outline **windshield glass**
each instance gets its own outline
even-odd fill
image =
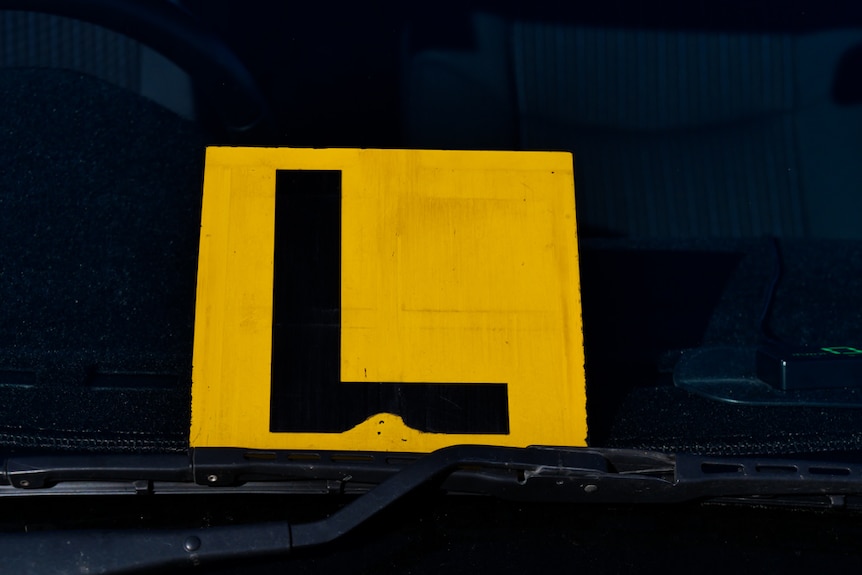
[[[448,544],[462,565],[472,564],[460,534],[488,536],[482,553],[502,570],[563,532],[558,565],[576,539],[624,562],[648,552],[631,541],[678,540],[688,562],[720,540],[761,548],[741,523],[762,534],[765,524],[734,511],[737,503],[858,509],[862,418],[862,228],[856,223],[862,210],[862,8],[783,2],[466,2],[301,5],[251,0],[0,2],[0,231],[0,497],[57,494],[66,511],[37,515],[22,496],[3,532],[81,528],[82,539],[46,538],[44,545],[117,559],[160,565],[299,549],[308,569],[351,565],[358,546],[368,552],[353,568],[378,571],[375,549],[391,544],[390,564],[410,568],[413,549],[435,568]],[[800,524],[833,556],[854,528],[838,521],[781,515],[782,530],[766,548],[802,547]],[[167,555],[155,557],[133,532],[126,541],[139,555],[114,552],[113,528],[169,527],[146,541]],[[726,508],[679,507],[661,521],[630,506],[644,502],[685,505],[707,499]],[[319,563],[314,553],[366,521],[373,529]],[[573,532],[570,506],[548,507],[553,501],[616,506],[608,517],[581,509]],[[434,508],[414,516],[386,508],[416,498]],[[0,542],[27,565],[29,552],[14,537]],[[709,543],[691,543],[713,521],[720,527]],[[628,544],[602,537],[623,521]]]
[[[114,487],[86,482],[125,481],[124,493],[244,488],[260,497],[274,482],[293,481],[291,493],[361,495],[440,447],[477,443],[519,448],[449,461],[428,473],[455,491],[537,499],[559,485],[615,500],[633,504],[631,490],[608,491],[599,479],[632,475],[664,502],[710,497],[773,496],[781,472],[838,494],[826,505],[844,506],[862,449],[862,229],[856,221],[862,210],[862,8],[815,6],[804,2],[658,3],[459,2],[323,6],[230,1],[120,2],[0,2],[0,158],[0,231],[0,449],[5,465],[0,496],[74,483],[102,494]],[[733,458],[781,458],[773,466]],[[296,444],[284,434],[321,434]],[[531,444],[564,448],[552,456]],[[739,489],[731,477],[756,478]],[[264,429],[262,443],[246,429]]]

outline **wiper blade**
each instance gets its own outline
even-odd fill
[[[185,455],[58,455],[16,456],[8,458],[0,475],[0,496],[61,493],[65,495],[100,495],[122,486],[119,492],[220,492],[291,493],[295,487],[314,482],[326,482],[325,492],[363,493],[408,468],[442,465],[454,457],[459,461],[454,470],[442,470],[447,490],[477,493],[504,491],[511,485],[521,488],[531,479],[551,472],[581,475],[586,472],[609,473],[613,464],[627,471],[653,469],[672,470],[672,457],[665,455],[591,450],[580,448],[548,448],[534,447],[523,449],[480,446],[459,446],[442,450],[429,455],[413,453],[275,451],[265,451],[229,448],[198,448]],[[620,453],[610,462],[607,453]],[[434,480],[438,475],[432,472],[425,481]]]
[[[509,472],[515,485],[526,484],[546,470],[553,469],[557,478],[598,477],[611,472],[607,458],[591,450],[538,448],[519,449],[476,446],[456,446],[422,456],[392,474],[380,484],[329,517],[315,522],[295,525],[283,522],[214,527],[199,529],[101,531],[89,530],[11,534],[0,537],[0,558],[11,573],[112,573],[218,562],[222,560],[286,554],[295,549],[322,545],[337,539],[420,487],[441,482],[461,472],[461,488],[475,489],[477,484],[496,485],[500,477],[482,475],[495,470]],[[272,470],[274,463],[266,458],[248,459],[241,465],[217,467],[208,455],[220,460],[233,453],[208,453],[198,450],[190,472],[204,482],[215,484],[225,480],[225,476],[253,475]],[[7,461],[7,475],[12,485],[26,480],[28,488],[38,482],[36,478],[61,479],[62,475],[39,467],[37,459],[19,459]],[[86,472],[76,471],[69,461],[64,467],[66,476],[93,477],[107,471],[98,457],[89,458]],[[333,472],[329,467],[315,460],[316,478]],[[308,464],[295,467],[294,472],[308,470]],[[120,476],[129,476],[132,471],[120,469]],[[662,466],[666,466],[666,456],[659,456]],[[170,473],[180,473],[179,466]],[[381,471],[372,469],[372,475]]]
[[[199,450],[182,466],[180,457],[149,461],[163,464],[159,471],[166,479],[193,479],[198,483],[216,485],[241,483],[246,480],[279,477],[281,481],[336,480],[343,485],[357,478],[380,483],[327,518],[308,523],[275,522],[190,529],[97,531],[93,530],[43,532],[0,536],[0,556],[11,573],[75,573],[120,572],[184,565],[200,565],[223,560],[287,554],[293,550],[324,545],[338,539],[417,489],[434,484],[465,493],[485,493],[516,500],[606,503],[679,502],[718,497],[821,494],[862,494],[862,465],[761,458],[722,458],[612,450],[534,447],[523,449],[479,446],[457,446],[391,464],[391,454],[358,454],[351,460],[344,454],[307,454],[308,460],[245,450]],[[91,458],[87,474],[67,462],[62,473],[38,468],[34,459],[18,458],[7,461],[8,488],[27,477],[62,479],[75,476],[91,480],[109,471],[101,458]],[[146,471],[140,462],[113,471],[127,480]]]

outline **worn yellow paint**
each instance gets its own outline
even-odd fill
[[[211,148],[207,151],[197,295],[190,446],[426,452],[454,444],[535,445],[584,445],[587,433],[577,244],[571,154],[558,152],[480,152],[409,150],[246,148]],[[424,433],[408,428],[396,414],[377,414],[345,433],[274,433],[269,431],[275,176],[276,169],[342,170],[342,280],[341,381],[464,383],[497,382],[509,384],[510,433],[501,435]]]

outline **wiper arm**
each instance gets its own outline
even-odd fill
[[[540,449],[490,448],[479,446],[458,446],[439,450],[420,459],[343,509],[328,518],[315,522],[294,526],[292,530],[292,544],[294,548],[314,546],[328,543],[347,533],[406,495],[428,484],[438,483],[458,469],[473,466],[479,469],[519,469],[549,466],[562,471],[564,469],[579,476],[607,472],[607,461],[598,454],[587,451]]]
[[[365,478],[387,476],[385,480],[326,519],[308,523],[275,522],[196,529],[44,532],[0,536],[0,558],[11,573],[80,573],[121,572],[185,565],[198,565],[222,560],[286,554],[295,549],[324,545],[338,539],[409,494],[424,486],[435,485],[469,493],[484,493],[519,500],[609,503],[679,502],[718,497],[819,494],[862,494],[862,465],[753,458],[722,458],[629,451],[537,447],[522,449],[478,446],[455,446],[422,456],[398,469],[382,470],[380,461],[371,458]],[[199,482],[218,483],[225,480],[280,473],[299,478],[346,477],[337,462],[315,461],[312,466],[268,459],[238,458],[233,466],[224,463],[243,451],[223,453],[201,450],[184,472]],[[16,460],[6,464],[15,469],[29,466],[31,473],[41,473],[31,460],[26,465]],[[97,459],[91,463],[91,474],[100,470]],[[134,474],[128,468],[119,474],[129,479]],[[13,484],[23,476],[11,473]],[[362,475],[360,464],[351,473]]]
[[[462,488],[472,481],[493,485],[499,478],[483,478],[480,473],[492,470],[512,471],[515,484],[529,482],[531,476],[538,477],[544,470],[555,469],[557,478],[600,476],[610,472],[607,459],[594,451],[577,449],[511,448],[491,448],[483,446],[457,446],[444,449],[419,458],[328,518],[309,523],[295,525],[279,522],[194,529],[98,531],[93,530],[46,532],[35,534],[11,534],[0,537],[0,557],[5,568],[16,573],[114,573],[217,562],[221,560],[285,554],[295,549],[326,544],[342,536],[418,488],[440,482],[458,472],[463,472]],[[60,476],[37,468],[32,459],[26,464],[16,461],[10,466],[19,471],[24,466],[37,477]],[[205,464],[194,472],[203,474],[204,480],[217,478]],[[89,477],[102,469],[96,459],[91,461]],[[22,476],[13,472],[11,481],[20,483]],[[67,465],[67,473],[74,471]]]

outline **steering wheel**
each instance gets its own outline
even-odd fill
[[[175,2],[146,0],[0,0],[0,9],[47,13],[73,18],[95,24],[122,34],[156,50],[189,73],[202,93],[217,113],[230,140],[269,140],[274,134],[272,116],[268,103],[248,70],[237,56],[219,37],[194,15]]]

